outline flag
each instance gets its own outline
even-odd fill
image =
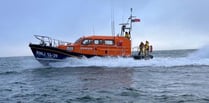
[[[130,20],[133,22],[140,22],[141,20],[137,18],[135,19]]]

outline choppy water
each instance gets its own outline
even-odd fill
[[[68,59],[66,62],[50,64],[50,66],[43,66],[32,57],[18,57],[0,58],[0,103],[209,103],[209,97],[209,50],[200,49],[196,51],[192,50],[170,51],[159,51],[154,54],[155,58],[151,60],[147,60],[137,61],[130,58],[101,58],[97,57],[89,59]]]

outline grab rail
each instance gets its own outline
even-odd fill
[[[50,38],[52,37],[38,35],[34,35],[36,39],[40,40],[40,45],[45,46],[58,47],[56,46],[63,45],[67,45],[72,43],[69,42],[59,40]]]

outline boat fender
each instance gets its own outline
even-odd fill
[[[152,52],[153,50],[153,48],[151,44],[149,48],[151,49],[148,51]]]

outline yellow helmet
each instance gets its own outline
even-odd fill
[[[146,39],[146,43],[150,43],[147,41]]]

